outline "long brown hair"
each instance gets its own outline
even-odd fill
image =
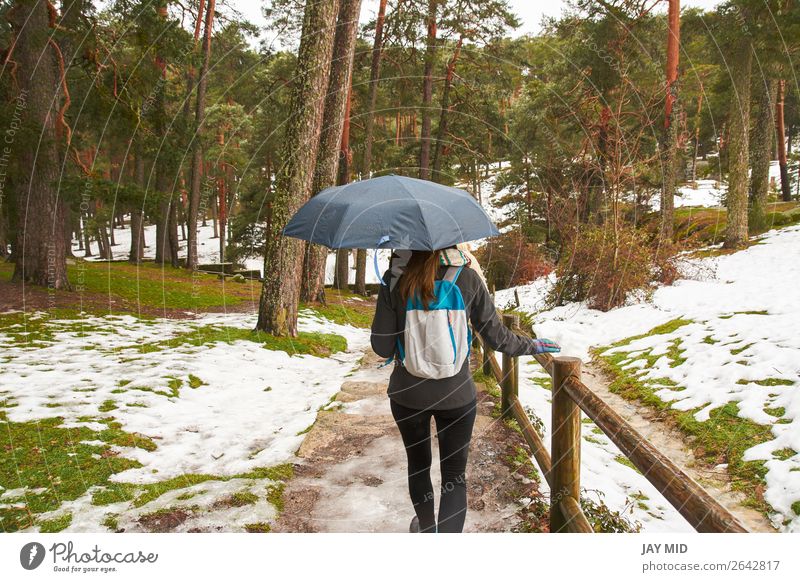
[[[398,289],[404,304],[411,297],[418,297],[426,311],[429,303],[435,298],[434,291],[434,283],[439,264],[439,251],[413,250],[404,272],[398,281]]]

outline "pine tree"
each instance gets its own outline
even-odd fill
[[[65,206],[59,202],[57,187],[60,167],[57,138],[65,136],[64,121],[54,96],[58,94],[61,86],[57,61],[60,51],[54,41],[50,39],[52,25],[47,2],[36,0],[17,0],[9,14],[15,39],[12,58],[16,61],[16,78],[19,90],[15,97],[20,109],[20,115],[31,135],[36,136],[38,144],[21,144],[17,149],[17,178],[14,183],[16,188],[17,231],[16,258],[13,280],[23,281],[56,289],[70,289],[66,268],[66,243],[64,235]],[[57,123],[61,124],[61,131],[57,131]]]
[[[333,58],[330,72],[322,127],[312,189],[313,195],[336,183],[338,169],[341,159],[339,146],[342,139],[343,128],[349,115],[347,108],[351,83],[355,43],[361,4],[361,0],[341,0],[334,43]],[[325,272],[328,253],[327,248],[308,242],[304,256],[303,283],[301,290],[301,300],[325,302],[324,290]]]
[[[264,280],[259,305],[259,315],[256,328],[279,336],[297,336],[297,312],[299,299],[304,244],[297,239],[282,236],[282,231],[289,219],[310,196],[328,83],[339,4],[338,0],[320,0],[306,3],[296,72],[293,81],[291,105],[282,146],[283,166],[278,173],[265,245]]]
[[[746,245],[748,240],[748,184],[749,156],[750,92],[752,57],[752,38],[745,33],[736,40],[731,57],[731,70],[733,90],[729,113],[728,170],[729,174],[728,181],[727,204],[728,213],[724,247],[732,249],[740,248]]]

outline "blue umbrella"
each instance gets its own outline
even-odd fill
[[[393,175],[387,175],[324,189],[301,207],[284,228],[283,234],[323,245],[332,249],[349,248],[379,249],[434,250],[450,247],[458,243],[494,236],[500,233],[484,210],[467,191],[419,179]]]

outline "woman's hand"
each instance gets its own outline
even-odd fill
[[[551,353],[560,352],[561,348],[557,343],[551,340],[542,338],[543,339],[534,339],[533,341],[535,348],[534,354],[545,353]]]

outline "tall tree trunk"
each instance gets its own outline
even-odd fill
[[[421,142],[419,169],[419,177],[426,180],[430,178],[431,115],[433,84],[433,68],[435,63],[437,35],[437,9],[439,0],[428,0],[426,47],[424,61],[422,115]]]
[[[442,94],[439,122],[433,156],[433,179],[439,182],[440,178],[439,173],[441,168],[442,146],[447,130],[448,115],[451,109],[450,100],[450,93],[457,60],[458,60],[463,42],[463,36],[460,36],[451,59],[448,64],[446,74],[444,88]]]
[[[144,216],[142,208],[138,206],[131,209],[131,243],[129,251],[129,262],[135,264],[139,264],[143,257],[144,239]],[[136,185],[144,190],[146,187],[146,180],[145,161],[143,153],[140,150],[136,155],[134,172]]]
[[[676,186],[678,125],[677,120],[678,98],[678,79],[680,36],[680,0],[669,0],[668,20],[669,28],[667,44],[665,121],[662,152],[663,178],[662,183],[660,213],[661,218],[660,231],[661,240],[671,240],[673,235],[674,209],[674,195]]]
[[[205,118],[205,100],[207,85],[207,75],[210,63],[212,30],[215,6],[215,0],[207,0],[203,46],[203,61],[197,87],[194,131],[192,147],[192,156],[189,206],[187,222],[188,237],[186,269],[195,270],[198,264],[197,247],[197,225],[201,194],[201,170],[203,159],[202,144],[203,126]]]
[[[343,185],[350,182],[350,171],[351,153],[349,145],[350,127],[350,111],[352,86],[350,86],[347,99],[340,149],[340,158],[338,172],[338,185]],[[349,283],[349,263],[350,249],[338,249],[336,256],[334,287],[341,290],[347,290]]]
[[[368,107],[365,122],[364,149],[362,174],[365,179],[370,178],[371,172],[374,119],[374,113],[377,103],[378,86],[379,82],[383,44],[383,31],[387,0],[380,0],[379,8],[376,21],[375,35],[373,44],[369,86]]]
[[[778,84],[776,110],[776,125],[778,157],[781,181],[782,201],[791,201],[791,191],[787,160],[786,138],[784,112],[785,106],[785,80],[780,80]]]
[[[59,154],[57,142],[56,120],[58,116],[53,97],[59,90],[58,72],[49,22],[48,3],[32,0],[17,0],[13,9],[6,14],[12,25],[15,40],[13,57],[17,64],[16,78],[19,91],[16,95],[16,102],[23,125],[41,138],[38,147],[18,147],[16,152],[19,178],[15,183],[17,190],[17,252],[13,280],[46,286],[53,289],[70,289],[66,268],[66,243],[64,234],[65,206],[59,201],[56,183],[59,176]]]
[[[733,93],[729,116],[729,127],[728,156],[729,170],[727,200],[727,224],[724,247],[731,249],[741,248],[748,243],[748,184],[749,154],[750,86],[752,59],[752,42],[749,36],[743,36],[737,43],[732,61]]]
[[[194,89],[195,73],[194,65],[191,60],[187,69],[186,78],[187,82],[186,97],[183,104],[183,116],[188,122],[191,112],[191,95]],[[194,43],[194,51],[192,57],[196,52],[197,46],[202,28],[202,24],[204,20],[204,14],[205,0],[199,0],[198,5],[198,11],[193,35]]]
[[[377,103],[377,99],[383,48],[383,31],[385,19],[387,0],[380,0],[376,21],[375,33],[372,52],[368,104],[368,109],[365,122],[365,131],[362,175],[365,180],[371,177],[371,173],[374,119],[374,114]],[[365,249],[358,249],[356,259],[355,293],[366,296],[366,271],[367,253]]]
[[[312,189],[314,195],[336,183],[338,169],[341,162],[341,144],[345,125],[349,126],[349,109],[354,51],[360,11],[361,0],[341,0],[338,16],[333,51],[333,60],[330,71],[323,120]],[[326,265],[328,252],[326,247],[307,242],[305,250],[303,276],[300,297],[303,302],[314,301],[325,303],[324,287]]]
[[[259,315],[256,328],[278,336],[297,336],[297,312],[299,299],[304,246],[300,240],[282,236],[282,231],[289,219],[310,196],[318,149],[329,77],[339,4],[338,0],[321,0],[306,3],[297,65],[293,82],[289,115],[283,140],[280,158],[284,164],[277,176],[274,196],[271,205],[270,223],[266,233],[264,269],[264,279],[259,305]]]
[[[756,81],[756,101],[758,108],[757,115],[750,139],[750,161],[751,165],[750,198],[751,203],[749,221],[750,229],[754,231],[761,231],[766,227],[765,218],[765,212],[769,191],[769,172],[771,152],[775,127],[773,120],[774,106],[778,89],[778,84],[776,80],[764,78]]]

